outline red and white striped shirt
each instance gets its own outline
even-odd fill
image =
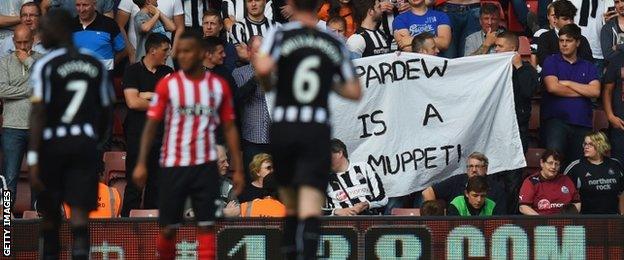
[[[206,72],[203,79],[195,80],[187,78],[182,71],[178,71],[160,80],[156,87],[156,91],[146,115],[153,120],[165,120],[165,130],[163,144],[161,148],[161,154],[160,163],[162,167],[178,167],[198,165],[217,160],[214,131],[219,123],[233,121],[235,117],[230,89],[227,83],[219,76]]]

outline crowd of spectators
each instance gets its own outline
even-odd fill
[[[576,210],[583,214],[624,214],[624,171],[621,163],[624,158],[624,103],[622,89],[624,61],[624,0],[614,0],[614,8],[609,8],[607,1],[593,1],[590,8],[569,0],[539,1],[538,13],[530,13],[522,1],[501,1],[453,0],[441,1],[419,0],[326,0],[318,9],[318,27],[329,30],[345,43],[353,59],[395,52],[412,52],[449,58],[518,51],[521,46],[520,35],[531,39],[531,55],[513,57],[513,85],[515,109],[523,151],[538,147],[546,149],[540,161],[541,170],[526,175],[522,169],[498,173],[488,173],[488,156],[476,151],[467,158],[465,174],[456,175],[421,191],[401,197],[388,198],[379,175],[364,162],[351,162],[345,145],[339,140],[332,140],[332,167],[324,212],[339,216],[391,214],[393,208],[421,208],[422,215],[449,215],[556,214]],[[111,82],[118,82],[118,110],[123,110],[123,148],[126,152],[126,170],[135,167],[146,110],[153,97],[156,82],[175,69],[176,39],[183,31],[195,31],[203,36],[205,50],[204,69],[223,77],[232,89],[241,136],[242,152],[247,174],[247,188],[239,197],[234,196],[228,170],[227,151],[219,146],[218,162],[221,178],[220,199],[225,216],[279,216],[284,214],[275,189],[269,140],[271,117],[267,98],[255,76],[254,67],[249,61],[255,57],[267,31],[289,21],[292,11],[285,1],[265,0],[1,0],[0,5],[0,98],[3,104],[2,145],[2,173],[10,190],[15,194],[22,160],[28,140],[28,125],[30,85],[27,79],[33,62],[47,53],[39,42],[37,31],[39,17],[55,7],[70,10],[75,16],[74,39],[76,46],[90,50],[107,65]],[[132,209],[157,208],[157,174],[150,174],[145,190],[140,190],[129,180],[123,191],[122,209],[114,215],[128,216]],[[499,7],[513,5],[523,29],[517,33],[506,29],[507,15]],[[592,131],[594,109],[603,109],[611,126],[606,133]],[[539,142],[530,142],[529,123],[534,105],[538,103],[540,117]],[[156,138],[149,159],[150,172],[157,172],[160,138]],[[129,170],[125,179],[132,180]]]

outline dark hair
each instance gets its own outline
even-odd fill
[[[68,11],[61,9],[52,9],[40,19],[39,24],[42,40],[45,48],[73,47],[73,34],[72,29],[74,25],[74,20]]]
[[[353,4],[353,11],[352,15],[354,20],[356,24],[361,24],[363,20],[367,17],[368,13],[371,9],[374,9],[379,0],[369,0],[365,1],[354,1]]]
[[[331,23],[338,23],[342,24],[345,28],[346,30],[346,27],[347,23],[345,18],[341,16],[332,16],[328,19],[327,24],[329,25]]]
[[[217,10],[213,9],[209,9],[203,13],[202,21],[202,23],[204,18],[211,16],[215,16],[219,19],[217,19],[223,26],[223,18],[222,20],[221,15]]]
[[[565,35],[578,41],[581,40],[582,35],[581,33],[581,29],[575,24],[569,24],[564,26],[559,30],[558,36],[559,34],[560,38],[561,36]]]
[[[509,31],[505,31],[500,33],[497,35],[497,38],[502,38],[511,43],[514,45],[514,50],[518,50],[519,46],[519,37],[514,33]]]
[[[565,204],[561,209],[560,214],[563,215],[578,215],[579,213],[578,209],[577,208],[574,204],[570,203],[569,204]]]
[[[42,13],[41,7],[36,3],[34,2],[26,2],[28,3],[24,3],[20,8],[20,15],[24,7],[34,7],[36,8],[39,15],[43,14]]]
[[[146,53],[153,48],[157,48],[164,44],[164,43],[171,44],[171,43],[168,37],[160,33],[150,33],[147,37],[146,41],[144,46],[145,48]]]
[[[552,3],[554,10],[555,17],[560,18],[558,17],[563,17],[571,19],[573,19],[576,15],[578,9],[574,6],[574,4],[567,0],[559,0]]]
[[[422,204],[420,212],[421,216],[444,216],[445,214],[445,203],[439,200],[428,200],[430,201],[426,201]]]
[[[489,186],[487,180],[485,176],[474,176],[470,178],[469,179],[466,188],[466,192],[486,192],[489,190]]]
[[[563,158],[561,154],[558,152],[554,150],[546,150],[542,155],[540,159],[541,162],[546,162],[548,158],[552,156],[554,160],[561,162]]]
[[[414,37],[411,44],[412,48],[412,52],[418,52],[423,48],[424,44],[427,39],[434,39],[435,37],[434,35],[428,32],[422,32]]]
[[[295,9],[302,11],[316,12],[319,6],[321,1],[319,0],[292,0]]]
[[[348,154],[346,146],[341,140],[335,138],[331,140],[330,144],[331,152],[335,153],[342,152],[344,157],[348,159]]]
[[[203,46],[206,51],[210,53],[212,53],[216,51],[217,46],[224,46],[225,44],[223,40],[221,38],[213,36],[209,36],[209,37],[204,38],[203,42]]]
[[[134,4],[138,6],[139,8],[143,8],[146,4],[147,0],[132,0]]]
[[[485,3],[481,5],[480,12],[480,16],[488,14],[489,15],[495,15],[499,17],[500,17],[500,11],[497,5],[496,5],[489,3]]]

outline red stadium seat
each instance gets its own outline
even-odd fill
[[[110,181],[108,185],[118,190],[122,203],[123,201],[124,195],[126,184],[127,186],[127,182],[125,178],[117,178],[110,180]]]
[[[129,216],[132,217],[147,217],[154,218],[158,217],[159,214],[157,209],[134,209],[130,211]]]
[[[391,215],[400,216],[420,216],[420,208],[393,208],[391,212]]]
[[[530,57],[531,55],[530,41],[529,40],[526,36],[520,36],[519,39],[519,47],[518,52],[523,58]]]
[[[24,219],[35,219],[40,218],[39,213],[37,211],[33,211],[29,210],[28,211],[24,211],[22,217]]]
[[[605,112],[602,110],[598,109],[594,109],[593,114],[593,129],[596,131],[606,131],[609,127],[609,122]]]
[[[526,155],[525,153],[525,158],[527,165],[525,169],[523,174],[523,178],[527,177],[528,175],[540,170],[541,166],[540,165],[540,160],[542,155],[545,151],[545,149],[539,148],[528,148]]]
[[[14,196],[15,200],[15,204],[13,214],[17,215],[21,215],[25,211],[31,210],[31,189],[30,184],[27,178],[19,178],[17,188],[17,194]]]
[[[529,130],[534,131],[539,129],[540,125],[540,106],[539,102],[532,102],[531,107],[531,114],[529,122]]]
[[[103,157],[104,163],[104,180],[107,185],[110,185],[110,181],[114,179],[121,178],[125,179],[126,173],[125,165],[126,157],[126,152],[116,151],[108,151],[110,152],[105,152]]]

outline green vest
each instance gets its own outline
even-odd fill
[[[462,216],[471,216],[470,212],[468,208],[469,206],[466,202],[465,195],[461,195],[456,197],[452,200],[450,204],[454,206],[458,211],[461,217]],[[493,211],[495,207],[496,203],[488,198],[486,198],[485,203],[481,210],[479,214],[479,216],[489,216],[493,215]]]

